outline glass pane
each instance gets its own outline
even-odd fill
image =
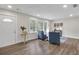
[[[44,26],[44,30],[46,33],[47,29],[47,23],[45,21]]]
[[[30,23],[30,29],[31,31],[35,31],[35,20],[31,20]]]
[[[43,22],[39,21],[38,22],[37,31],[43,31]]]

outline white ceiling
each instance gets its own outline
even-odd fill
[[[25,13],[29,15],[35,16],[41,18],[52,20],[59,19],[60,18],[71,17],[68,15],[73,14],[73,16],[78,16],[79,14],[79,5],[75,8],[74,9],[72,4],[68,4],[68,7],[67,8],[63,8],[63,5],[65,4],[13,4],[11,9],[7,7],[9,5],[4,4],[0,4],[0,8],[9,9],[7,10],[18,11],[16,10],[18,7],[19,11],[20,12]],[[66,5],[67,5],[67,4],[66,3]]]

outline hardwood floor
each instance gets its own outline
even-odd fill
[[[0,55],[78,55],[79,53],[79,40],[77,39],[67,39],[65,42],[60,44],[60,46],[55,45],[51,44],[47,41],[43,41],[39,40],[30,41],[30,42],[25,44],[25,45],[22,43],[10,46],[2,48],[0,48]]]

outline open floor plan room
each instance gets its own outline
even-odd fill
[[[79,4],[0,4],[0,55],[79,55]]]

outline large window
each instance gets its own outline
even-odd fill
[[[31,32],[35,32],[36,30],[36,21],[34,20],[30,20],[30,30]]]
[[[30,19],[30,32],[35,32],[42,31],[46,32],[47,30],[47,22],[46,21],[38,20],[39,19],[36,20],[35,18],[31,18],[33,19]]]
[[[46,33],[47,29],[47,22],[44,22],[44,30]]]
[[[43,31],[43,22],[41,21],[37,21],[37,31]]]

